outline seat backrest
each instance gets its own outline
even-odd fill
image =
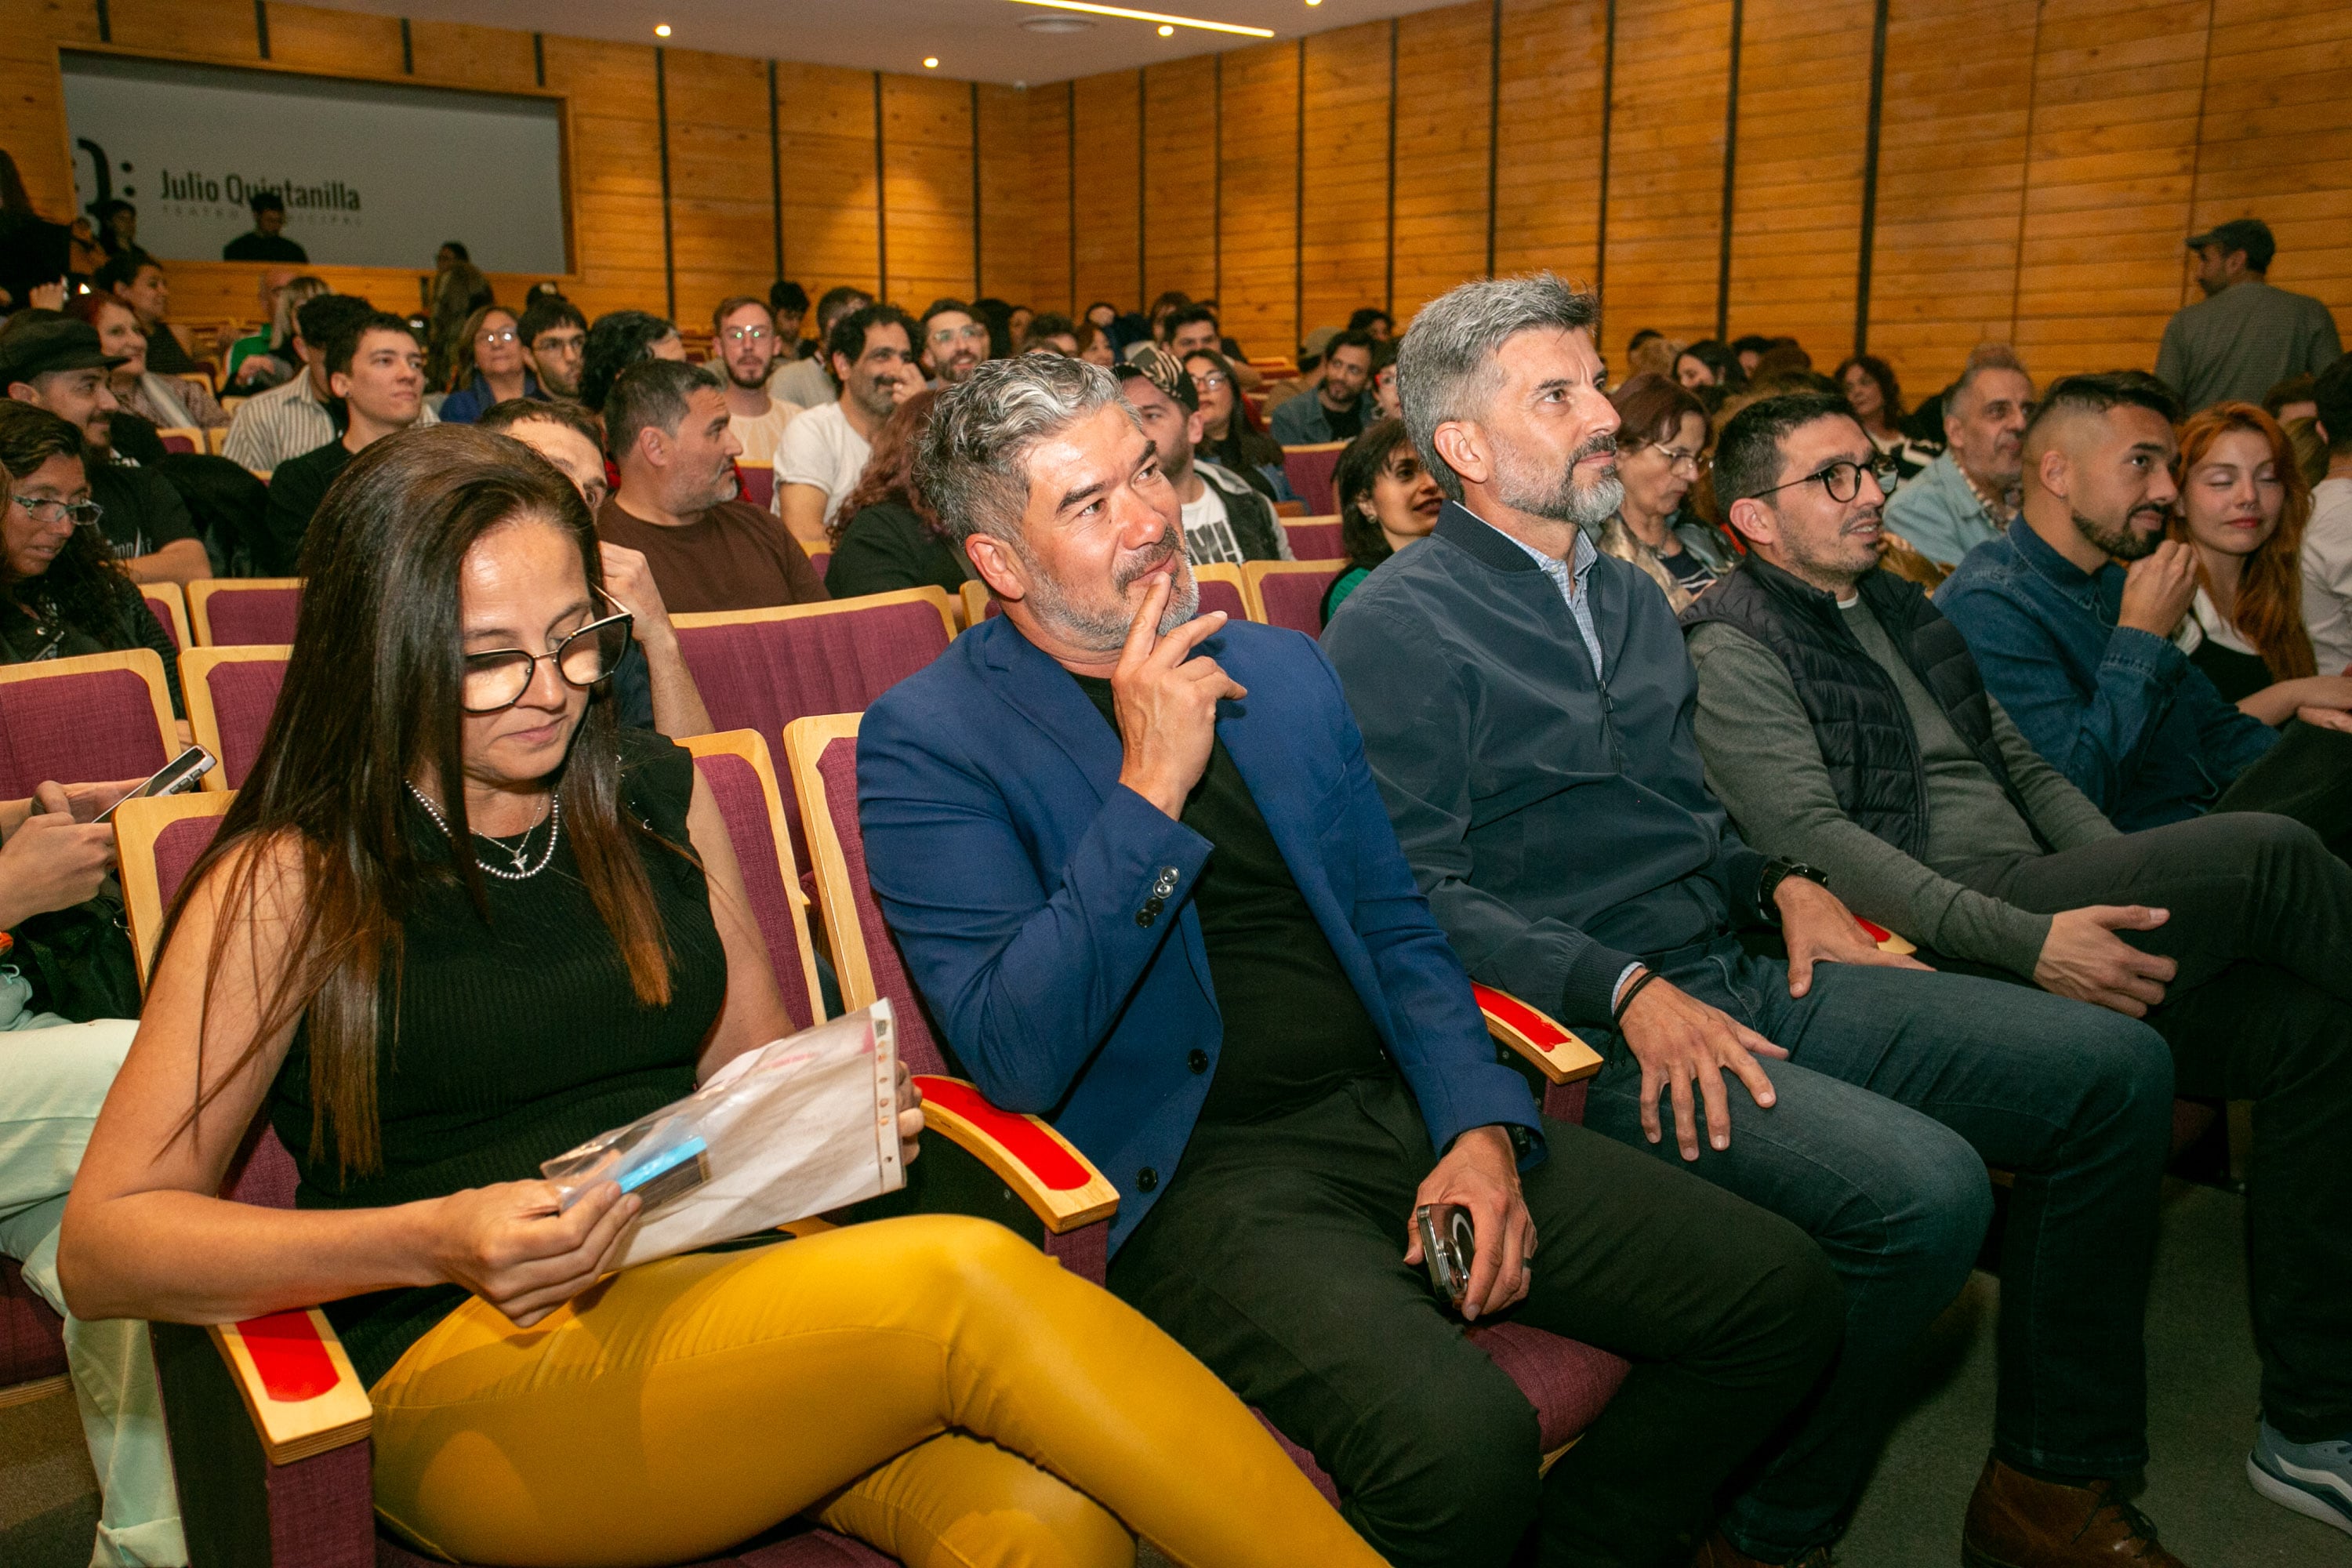
[[[949,644],[954,626],[951,603],[940,588],[924,587],[814,605],[751,611],[682,614],[673,617],[683,654],[715,726],[777,736],[790,721],[806,715],[861,710],[898,681],[928,666]]]
[[[1313,638],[1321,635],[1321,600],[1331,581],[1347,568],[1344,559],[1292,562],[1250,562],[1242,569],[1255,618],[1266,624],[1299,631]]]
[[[86,783],[144,778],[179,751],[162,659],[151,649],[140,648],[0,667],[0,800],[26,798],[41,782]]]
[[[1233,620],[1253,619],[1240,568],[1228,563],[1195,567],[1193,573],[1199,590],[1199,612],[1203,614],[1223,610]]]
[[[250,773],[267,732],[291,650],[284,646],[190,647],[179,657],[183,690],[195,740],[215,757],[219,765],[204,778],[205,789],[227,791],[241,788]]]
[[[125,801],[115,814],[117,849],[128,925],[142,987],[147,981],[165,918],[196,860],[211,844],[222,818],[235,799],[233,793],[191,792],[176,795]]]
[[[738,458],[736,466],[741,480],[741,492],[739,499],[762,510],[769,510],[772,502],[774,484],[773,464]]]
[[[161,445],[167,453],[196,454],[205,450],[205,435],[201,429],[193,427],[163,427],[158,429],[157,434]]]
[[[192,637],[183,592],[178,583],[156,582],[140,584],[142,594],[150,611],[171,640],[175,652],[191,646]]]
[[[189,607],[196,644],[203,646],[245,646],[288,645],[293,641],[299,611],[301,583],[298,578],[273,579],[200,580],[188,584]]]
[[[1339,455],[1344,450],[1345,442],[1284,447],[1284,471],[1293,493],[1307,503],[1312,516],[1336,515],[1337,508],[1332,480]]]
[[[688,738],[685,742],[727,826],[752,913],[767,946],[771,964],[795,1028],[806,1028],[824,1017],[805,907],[780,791],[767,743],[756,731],[740,730]]]
[[[1342,558],[1345,553],[1341,534],[1341,521],[1337,516],[1306,518],[1284,523],[1293,558],[1299,561],[1320,561]]]
[[[985,583],[969,579],[961,585],[960,594],[961,616],[965,629],[970,629],[998,612],[994,598]]]
[[[929,1016],[908,975],[900,953],[868,884],[856,800],[856,735],[861,715],[843,714],[802,719],[786,730],[784,742],[811,847],[821,912],[845,1007],[853,1011],[885,996],[892,1003],[899,1057],[917,1073],[938,1074],[950,1070]]]

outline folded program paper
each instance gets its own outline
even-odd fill
[[[890,1005],[887,1000],[736,1057],[688,1098],[589,1141],[541,1166],[544,1174],[562,1190],[563,1207],[600,1183],[613,1180],[645,1204],[614,1261],[623,1268],[767,1230],[900,1188],[905,1184],[898,1135],[897,1061]]]

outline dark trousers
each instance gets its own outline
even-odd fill
[[[1806,1422],[1726,1513],[1723,1529],[1738,1547],[1766,1561],[1785,1562],[1841,1534],[1884,1436],[1909,1349],[1965,1281],[1991,1218],[1988,1162],[2016,1173],[2003,1245],[1994,1452],[2012,1464],[2064,1475],[2122,1477],[2146,1463],[2143,1315],[2173,1091],[2172,1066],[2163,1042],[2144,1025],[2086,1004],[1975,978],[1874,966],[1822,964],[1804,998],[1790,997],[1785,963],[1752,955],[1732,936],[1651,960],[1667,980],[1790,1050],[1790,1060],[1761,1059],[1778,1098],[1763,1110],[1736,1080],[1727,1085],[1733,1126],[1727,1151],[1706,1146],[1689,1170],[1802,1226],[1824,1249],[1845,1287],[1847,1330],[1837,1369]],[[1650,1145],[1639,1128],[1641,1068],[1615,1035],[1588,1032],[1608,1063],[1589,1091],[1587,1124],[1670,1166],[1683,1164],[1672,1135]]]
[[[2278,743],[2239,775],[2223,792],[2210,810],[2217,813],[2268,813],[2290,817],[2314,829],[2338,858],[2352,860],[2352,734],[2309,725],[2298,720],[2286,724]]]
[[[1522,1176],[1538,1242],[1530,1295],[1508,1317],[1630,1358],[1634,1370],[1598,1421],[1544,1477],[1534,1409],[1434,1295],[1423,1270],[1403,1265],[1415,1191],[1436,1161],[1415,1100],[1399,1078],[1363,1079],[1314,1105],[1265,1123],[1196,1129],[1171,1187],[1111,1262],[1109,1286],[1175,1337],[1322,1464],[1340,1489],[1343,1513],[1375,1549],[1402,1568],[1470,1568],[1507,1563],[1532,1525],[1540,1525],[1539,1563],[1681,1568],[1692,1555],[1714,1491],[1800,1400],[1834,1351],[1842,1315],[1837,1283],[1819,1252],[1795,1226],[1574,1125],[1546,1121],[1549,1155]]]
[[[2168,922],[2152,931],[2123,933],[2136,946],[2176,959],[2179,973],[2149,1021],[2172,1047],[2180,1092],[2254,1101],[2247,1203],[2251,1290],[2266,1416],[2293,1442],[2330,1441],[2352,1436],[2352,1233],[2340,1203],[2352,1156],[2352,872],[2306,827],[2280,816],[2225,813],[2147,830],[2073,850],[1963,871],[1958,880],[2021,908],[2050,913],[2094,904],[2144,904],[2169,910]]]

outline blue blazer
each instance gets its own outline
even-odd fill
[[[1223,1034],[1192,889],[1212,845],[1118,783],[1122,744],[1076,680],[1000,616],[958,637],[938,660],[869,707],[861,724],[857,782],[868,874],[911,973],[959,1063],[1000,1106],[1047,1115],[1118,1186],[1121,1205],[1110,1237],[1116,1249],[1174,1176],[1213,1078]],[[1222,705],[1217,729],[1305,898],[1413,1094],[1438,1151],[1472,1127],[1512,1123],[1537,1134],[1527,1160],[1541,1157],[1540,1126],[1526,1080],[1496,1058],[1461,964],[1434,921],[1399,847],[1336,675],[1313,642],[1296,633],[1236,621],[1202,645],[1251,695]]]

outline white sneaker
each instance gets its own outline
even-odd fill
[[[2352,1440],[2299,1444],[2288,1441],[2265,1421],[2259,1423],[2257,1440],[2246,1461],[2246,1474],[2255,1491],[2273,1501],[2352,1535]]]

